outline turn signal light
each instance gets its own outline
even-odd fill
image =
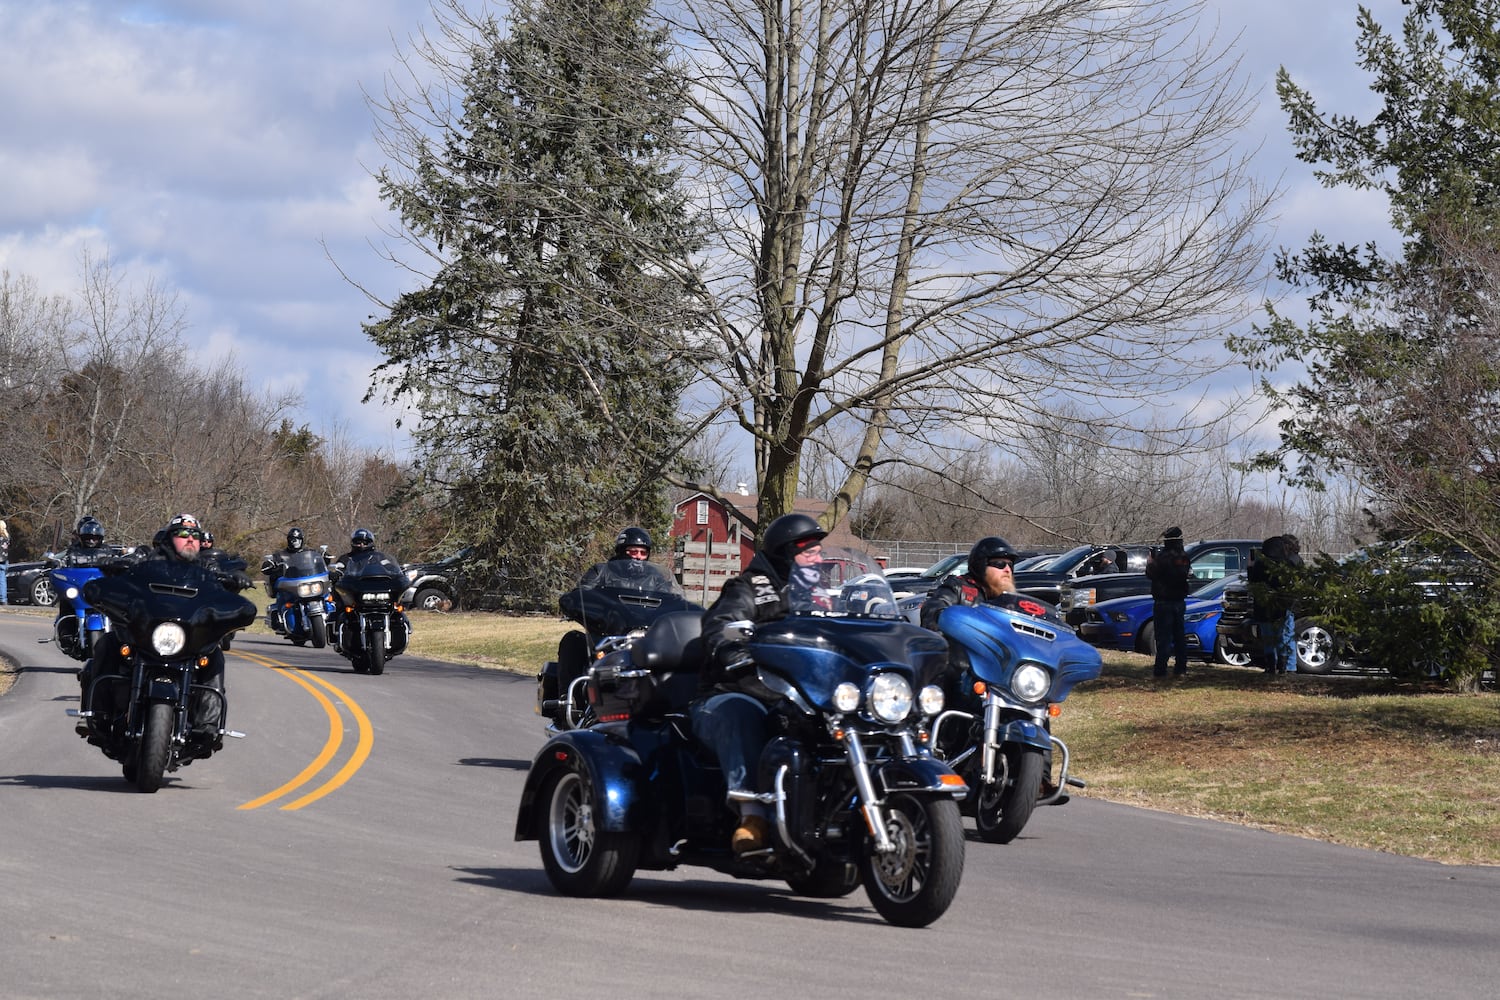
[[[131,655],[131,647],[127,644],[122,644],[120,648],[120,652],[123,657],[127,657]]]
[[[964,778],[957,774],[942,774],[938,776],[940,784],[944,786],[961,786],[965,784]]]
[[[973,690],[976,695],[984,696],[987,690],[987,686],[985,682],[976,680],[973,685]]]
[[[1049,717],[1056,718],[1060,716],[1061,712],[1060,704],[1056,703],[1050,703],[1047,710]]]

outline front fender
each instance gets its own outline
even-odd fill
[[[540,749],[533,761],[524,786],[515,829],[515,840],[538,840],[545,818],[545,803],[539,809],[537,800],[551,777],[560,771],[575,770],[592,785],[596,806],[593,819],[596,830],[607,832],[627,832],[632,829],[639,802],[638,789],[642,780],[642,762],[636,750],[621,737],[600,729],[579,729],[558,733]]]
[[[871,769],[873,779],[886,795],[897,793],[931,793],[949,795],[961,799],[967,795],[968,787],[960,777],[945,763],[934,757],[908,757],[872,762]]]
[[[999,743],[1010,743],[1030,746],[1043,750],[1050,750],[1052,745],[1051,735],[1043,726],[1030,719],[1018,719],[1007,720],[999,727],[998,738]]]

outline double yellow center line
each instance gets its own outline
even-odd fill
[[[253,810],[293,794],[312,783],[318,775],[336,756],[344,740],[344,727],[337,705],[320,687],[328,691],[349,710],[358,727],[358,738],[353,753],[338,771],[320,784],[298,797],[279,806],[280,810],[297,810],[325,796],[346,783],[368,758],[373,744],[373,729],[369,719],[357,703],[336,686],[318,676],[296,669],[287,664],[255,654],[234,650],[232,654],[270,668],[302,686],[323,706],[329,721],[328,736],[320,753],[294,778],[272,791],[238,806],[238,810]]]

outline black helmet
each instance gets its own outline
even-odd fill
[[[970,550],[968,562],[968,572],[971,577],[982,579],[989,561],[998,558],[1010,559],[1013,564],[1018,556],[1008,541],[998,536],[987,536],[977,541]]]
[[[369,529],[361,528],[353,532],[351,539],[351,549],[355,551],[364,551],[373,549],[375,542],[375,538],[373,534]]]
[[[772,521],[765,531],[761,547],[771,557],[789,559],[793,553],[791,547],[798,543],[823,539],[827,534],[811,516],[795,513],[781,516]]]
[[[615,540],[614,553],[617,558],[621,558],[625,556],[627,548],[640,546],[646,548],[649,556],[654,547],[650,534],[640,527],[632,526],[621,531]]]
[[[212,547],[214,542],[214,537],[211,531],[205,529],[202,533],[202,547],[206,549]]]
[[[293,551],[299,551],[305,546],[305,537],[302,529],[296,527],[289,529],[286,535],[286,541],[287,547]]]
[[[105,540],[105,533],[101,523],[91,516],[85,516],[78,521],[75,531],[81,546],[85,548],[99,548]]]

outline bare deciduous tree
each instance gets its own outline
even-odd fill
[[[1047,413],[1062,396],[1091,411],[1094,425],[1133,426],[1156,419],[1152,409],[1221,364],[1218,333],[1241,315],[1262,254],[1258,231],[1268,198],[1251,183],[1231,140],[1251,108],[1229,49],[1196,40],[1198,2],[853,0],[681,0],[668,10],[700,82],[691,114],[698,188],[717,221],[718,244],[702,270],[715,322],[705,368],[721,393],[720,404],[753,437],[763,516],[790,510],[809,439],[844,459],[826,523],[838,522],[890,452],[893,434],[951,456],[961,449],[1004,446],[1017,419]],[[857,426],[851,448],[833,430]]]

